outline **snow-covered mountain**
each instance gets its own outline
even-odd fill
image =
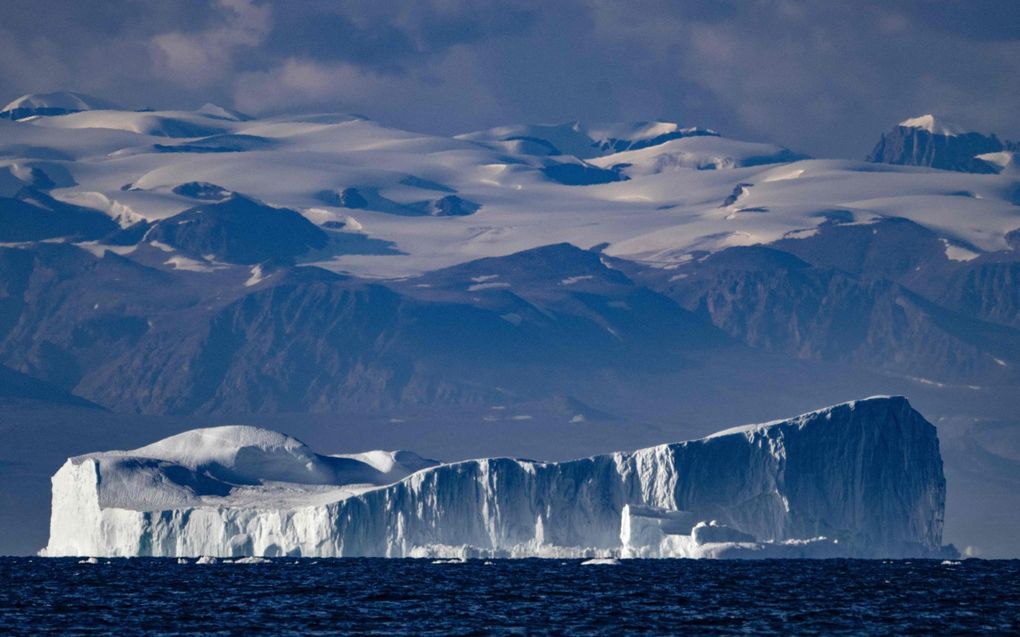
[[[339,247],[315,254],[315,262],[334,270],[376,277],[410,275],[484,256],[495,256],[566,240],[584,247],[607,243],[607,254],[665,265],[679,262],[699,251],[770,242],[812,231],[827,219],[817,214],[835,206],[849,211],[856,223],[889,216],[905,217],[934,230],[950,242],[988,252],[1007,248],[1006,234],[1014,229],[1012,179],[980,180],[827,160],[805,160],[784,148],[724,138],[711,131],[663,123],[585,127],[580,125],[511,127],[447,138],[416,135],[347,116],[311,116],[253,120],[208,106],[193,112],[91,110],[21,122],[2,122],[0,176],[9,197],[19,185],[49,184],[48,193],[57,199],[102,211],[118,219],[157,221],[194,207],[188,185],[197,183],[295,211],[317,224],[330,224],[343,235],[359,234],[395,244],[388,256],[353,254]],[[459,220],[406,220],[410,217],[465,217]],[[901,126],[895,130],[930,136],[926,130]],[[742,183],[739,200],[731,194]],[[7,234],[0,241],[18,241]]]
[[[17,104],[81,106],[79,112],[0,123],[0,236],[12,309],[1,332],[3,364],[107,406],[142,411],[331,409],[354,400],[366,404],[474,400],[501,393],[533,395],[513,383],[490,381],[474,360],[539,361],[549,366],[577,365],[578,355],[597,346],[610,366],[668,351],[686,361],[696,344],[705,352],[724,338],[715,326],[752,348],[808,359],[835,361],[938,382],[1014,383],[1020,359],[1020,296],[1015,285],[1019,187],[1010,173],[981,175],[801,157],[781,147],[729,139],[709,130],[662,122],[605,125],[513,126],[444,138],[395,130],[356,116],[318,115],[256,119],[209,104],[194,112],[94,109],[95,101],[29,95]],[[282,322],[321,360],[313,372],[301,371],[294,338],[272,347],[293,365],[264,365],[271,339],[262,329]],[[895,130],[953,141],[968,135],[928,117],[905,122]],[[402,315],[353,330],[322,313],[360,307],[367,318],[402,307]],[[313,290],[328,290],[325,303],[295,314],[288,304],[305,305]],[[465,384],[426,363],[456,359]],[[94,296],[109,299],[90,313],[58,309],[95,306]],[[750,254],[779,254],[779,259],[745,262]],[[360,381],[337,382],[357,368]],[[141,386],[160,377],[157,393]],[[444,346],[441,334],[462,330]]]
[[[942,545],[945,485],[935,429],[902,398],[873,398],[840,405],[789,420],[726,430],[703,439],[561,463],[493,458],[437,466],[410,453],[373,452],[356,458],[318,455],[294,438],[244,426],[194,430],[133,451],[90,454],[69,459],[53,478],[53,513],[47,555],[156,556],[255,556],[516,557],[543,556],[709,557],[927,557],[955,553]]]
[[[1018,150],[1014,144],[1000,141],[994,134],[990,135],[970,131],[959,125],[938,119],[932,114],[906,119],[883,136],[868,157],[868,161],[900,165],[927,166],[941,169],[974,173],[996,173],[1002,169],[995,158],[988,156],[1011,150]]]

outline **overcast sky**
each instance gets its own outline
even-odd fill
[[[516,122],[606,121],[660,119],[715,128],[729,136],[780,143],[817,156],[862,157],[882,132],[908,116],[931,112],[972,128],[1020,140],[1020,0],[834,2],[553,0],[545,1],[376,0],[341,2],[317,0],[5,0],[0,10],[0,103],[31,91],[78,90],[134,107],[197,107],[208,101],[255,114],[321,110],[353,112],[411,130],[452,133]]]

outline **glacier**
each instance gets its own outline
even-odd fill
[[[46,556],[389,557],[583,557],[587,558],[732,557],[942,557],[954,551],[941,545],[946,488],[936,429],[902,397],[873,397],[830,407],[786,420],[734,428],[701,439],[556,463],[507,458],[489,458],[443,464],[406,452],[374,452],[339,456],[319,455],[293,437],[253,427],[233,426],[191,430],[136,450],[93,453],[68,459],[52,478],[52,519]]]

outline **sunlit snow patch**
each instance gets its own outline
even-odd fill
[[[942,237],[941,241],[945,248],[945,254],[948,259],[955,261],[969,261],[977,258],[980,254],[948,240]]]

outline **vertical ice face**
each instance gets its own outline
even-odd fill
[[[676,464],[682,473],[677,494],[679,508],[698,512],[700,519],[717,519],[767,542],[822,536],[837,539],[868,555],[897,555],[919,550],[935,550],[941,546],[945,485],[936,431],[903,397],[862,400],[841,405],[779,423],[722,432],[702,441],[680,445],[683,451]],[[727,457],[734,473],[732,480],[725,480],[718,469]]]
[[[728,430],[703,439],[558,463],[492,458],[436,466],[416,465],[409,476],[381,486],[362,480],[366,474],[346,465],[342,472],[293,438],[249,428],[198,430],[222,439],[222,446],[195,443],[195,431],[134,451],[71,458],[53,477],[53,515],[47,555],[98,555],[507,556],[840,556],[885,557],[930,555],[940,551],[945,488],[936,430],[902,398],[872,398],[837,406],[784,421]],[[263,480],[253,458],[270,458]],[[230,480],[241,473],[233,464],[243,462],[243,484]],[[307,480],[280,483],[280,476]]]

